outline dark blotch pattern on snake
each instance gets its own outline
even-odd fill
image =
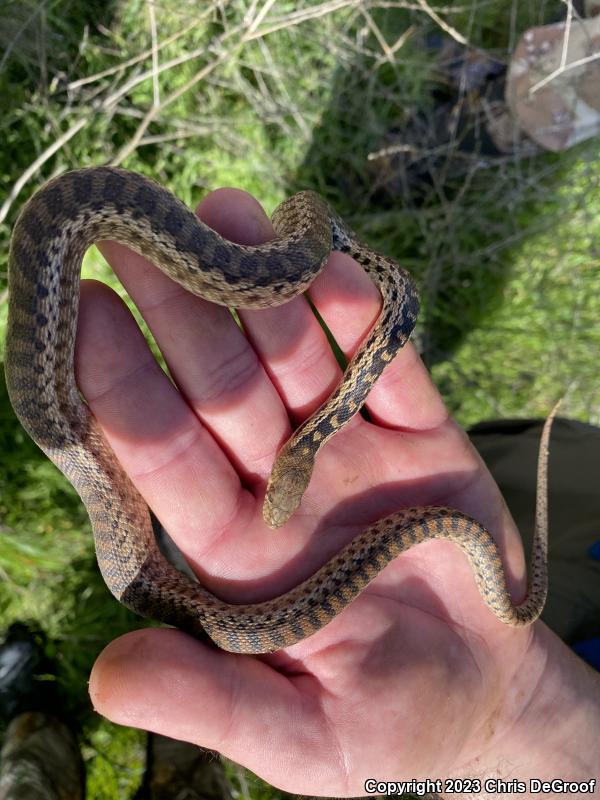
[[[362,265],[382,293],[381,315],[348,365],[342,380],[329,399],[294,434],[279,453],[268,484],[264,507],[264,519],[272,528],[284,524],[295,511],[310,480],[317,451],[360,410],[374,382],[410,337],[418,315],[418,295],[409,273],[362,243],[317,193],[303,191],[281,204],[272,216],[277,238],[267,244],[253,247],[232,244],[207,227],[171,193],[146,177],[117,168],[103,167],[73,171],[49,182],[28,201],[16,223],[11,246],[9,278],[9,318],[5,365],[10,398],[17,415],[30,435],[70,480],[86,505],[93,527],[98,562],[105,581],[115,597],[141,615],[173,624],[201,638],[207,635],[221,648],[242,653],[262,653],[288,646],[316,632],[342,611],[395,556],[423,541],[439,538],[455,542],[468,556],[482,597],[496,616],[510,625],[530,624],[541,612],[546,596],[546,458],[551,418],[547,424],[541,442],[536,528],[527,600],[520,606],[513,605],[507,589],[499,550],[490,534],[474,519],[447,508],[414,508],[400,511],[369,526],[318,572],[296,588],[273,600],[250,605],[228,605],[175,569],[160,554],[154,538],[148,508],[115,457],[93,416],[80,398],[72,372],[79,297],[80,264],[86,248],[99,239],[113,239],[139,252],[187,290],[224,306],[258,309],[281,304],[306,290],[325,265],[332,250],[346,252]]]

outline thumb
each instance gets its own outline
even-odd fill
[[[304,696],[305,680],[298,683],[283,675],[264,662],[252,657],[213,650],[179,631],[168,629],[144,629],[122,636],[106,647],[97,660],[91,674],[89,688],[91,700],[96,711],[116,723],[148,730],[217,751],[250,769],[275,785],[295,792],[297,785],[294,776],[307,777],[307,765],[327,762],[326,725],[319,703]]]

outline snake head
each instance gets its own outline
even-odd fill
[[[268,483],[263,508],[263,517],[267,525],[274,530],[284,525],[297,509],[310,480],[312,469],[312,463],[298,465],[296,458],[290,458],[280,455],[276,461]],[[293,465],[288,462],[293,461]]]

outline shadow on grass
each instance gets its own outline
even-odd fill
[[[36,622],[48,635],[48,653],[57,667],[57,678],[67,714],[80,719],[91,711],[87,688],[90,668],[101,649],[114,637],[139,625],[139,619],[120,606],[107,590],[96,566],[89,521],[76,492],[25,433],[15,416],[7,395],[3,370],[0,370],[0,569],[3,579],[0,583],[0,618],[3,629],[16,619]],[[51,77],[71,73],[82,53],[82,43],[95,36],[100,23],[108,27],[120,5],[114,0],[89,3],[84,0],[62,0],[49,4],[34,0],[4,3],[0,12],[0,90],[1,130],[18,124],[19,147],[5,147],[4,175],[20,174],[39,154],[43,125],[61,126],[44,102]],[[27,126],[23,125],[22,116],[27,117]]]
[[[2,370],[0,384],[0,543],[0,571],[4,579],[0,584],[0,617],[4,630],[14,621],[30,622],[44,630],[48,637],[47,654],[56,666],[59,689],[67,716],[83,721],[91,711],[87,688],[90,669],[102,648],[116,637],[143,624],[140,619],[120,605],[108,591],[97,568],[89,522],[81,501],[68,482],[29,438],[16,418],[9,401]]]
[[[477,88],[461,93],[450,70],[463,74],[469,64],[462,49],[455,46],[453,60],[442,55],[451,40],[440,36],[439,29],[424,30],[422,13],[395,10],[393,14],[374,10],[373,17],[387,43],[395,42],[414,25],[416,33],[407,39],[396,62],[383,61],[374,71],[372,53],[363,57],[354,51],[338,68],[328,109],[314,131],[312,143],[289,188],[291,192],[308,186],[323,193],[369,245],[393,257],[415,275],[421,289],[422,311],[417,342],[426,362],[431,365],[449,359],[472,330],[478,329],[503,302],[503,293],[517,250],[527,238],[551,229],[561,217],[561,203],[556,201],[566,173],[587,145],[559,155],[548,154],[526,157],[517,153],[502,156],[492,145],[484,124],[484,102],[502,97],[509,25],[498,25],[495,39],[491,36],[492,24],[479,29],[480,44],[495,48],[481,61],[490,74]],[[518,29],[548,21],[548,7],[543,20],[530,8]],[[583,190],[577,201],[582,208],[586,200]]]

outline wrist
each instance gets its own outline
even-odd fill
[[[600,676],[578,657],[543,623],[537,623],[530,646],[518,672],[511,679],[506,691],[506,706],[501,713],[504,717],[503,732],[491,737],[492,745],[460,773],[472,777],[478,775],[482,782],[492,779],[486,792],[483,785],[481,797],[499,798],[583,796],[583,791],[600,796]],[[587,782],[596,779],[593,788],[582,789],[581,796],[557,784],[548,791],[531,782]],[[521,786],[510,785],[509,781],[519,781]],[[494,724],[491,716],[489,723]]]

